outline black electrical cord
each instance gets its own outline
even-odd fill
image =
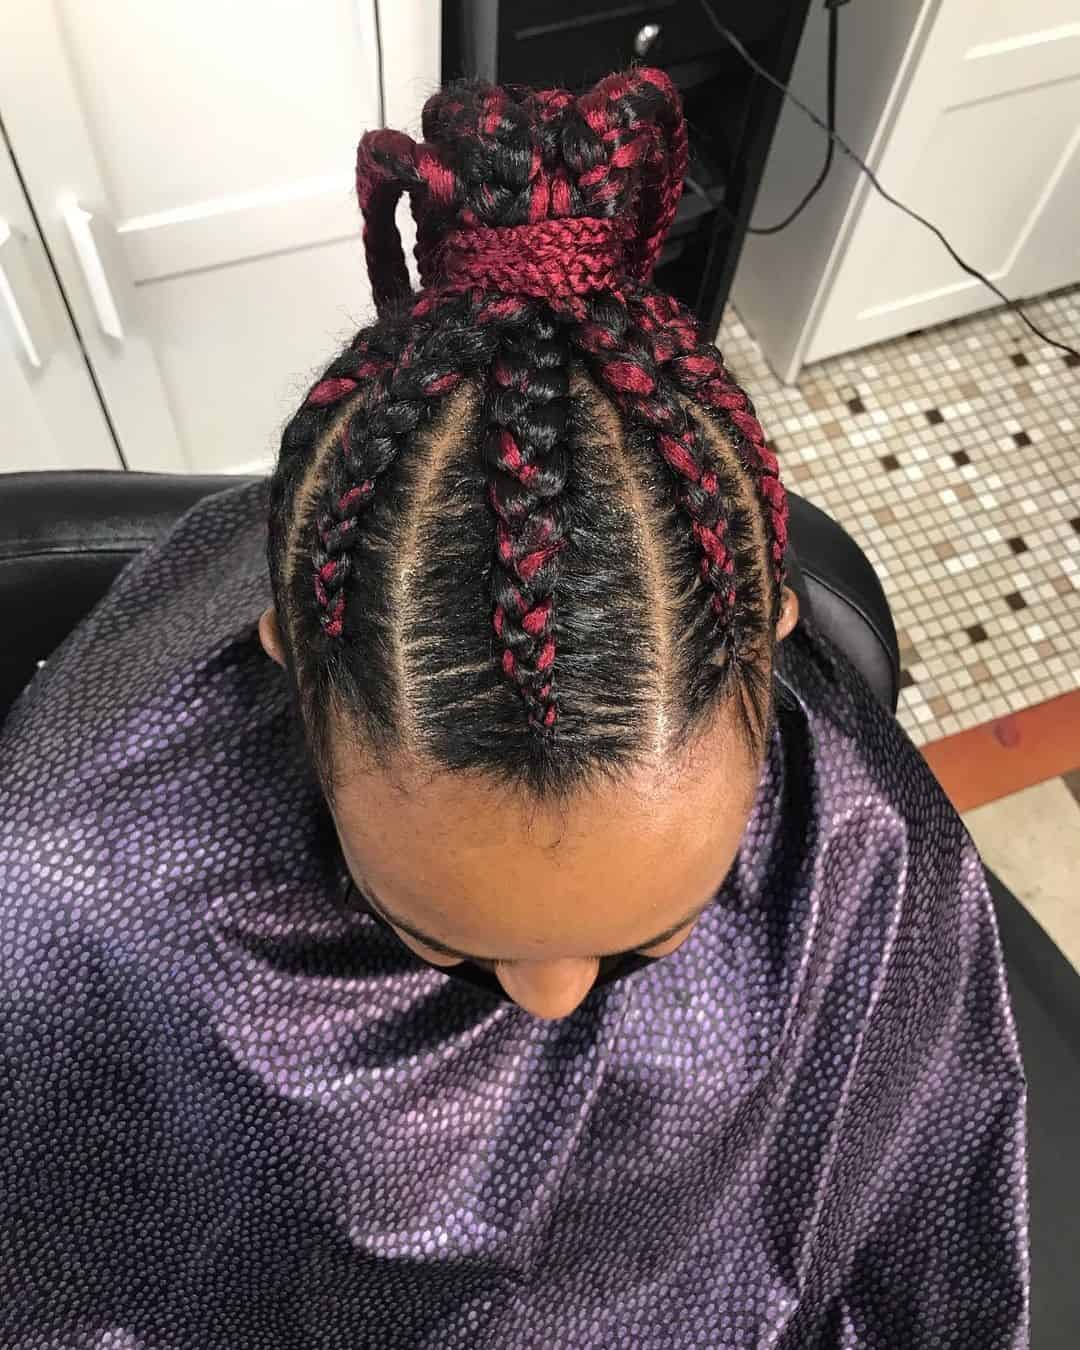
[[[966,273],[979,281],[1001,300],[1042,342],[1080,360],[1080,351],[1049,336],[1029,319],[1018,303],[1007,296],[987,277],[960,257],[947,238],[938,227],[890,194],[881,184],[874,173],[855,151],[809,107],[751,56],[739,39],[717,17],[708,0],[698,0],[714,27],[744,61],[758,74],[791,101],[820,128],[829,136],[830,142],[835,144],[857,164],[875,189],[885,200],[922,225],[937,237],[957,265]]]
[[[823,186],[831,170],[834,159],[837,92],[838,44],[838,9],[843,0],[826,0],[828,13],[827,102],[827,127],[830,134],[828,139],[825,160],[816,180],[798,204],[777,224],[766,227],[748,226],[748,233],[763,236],[774,235],[786,229],[802,212]]]

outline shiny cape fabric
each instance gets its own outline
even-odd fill
[[[787,690],[743,848],[727,881],[680,951],[594,991],[569,1019],[548,1023],[421,962],[349,900],[341,854],[300,750],[283,675],[260,651],[255,623],[270,594],[263,553],[266,494],[262,484],[231,489],[188,512],[163,544],[136,560],[20,699],[0,738],[0,1341],[5,1350],[393,1350],[552,1350],[557,1347],[902,1350],[1025,1347],[1029,1290],[1023,1075],[991,903],[974,845],[912,745],[837,651],[803,624],[784,646],[778,679]]]

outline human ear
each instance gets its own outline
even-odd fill
[[[784,587],[782,593],[781,609],[777,624],[776,634],[778,642],[784,640],[797,625],[799,614],[799,604],[797,595],[790,587]]]
[[[275,607],[270,607],[264,611],[259,620],[258,628],[261,645],[268,656],[278,664],[284,668],[286,663],[284,647]]]

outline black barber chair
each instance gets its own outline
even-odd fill
[[[0,668],[0,721],[35,671],[98,600],[129,558],[164,535],[179,515],[204,496],[236,484],[237,478],[181,476],[110,472],[0,475],[0,631],[4,635]],[[1080,1038],[1080,976],[1012,894],[991,874],[990,878],[1028,1081],[1032,1289],[1032,1350],[1074,1350],[1080,1343]],[[867,558],[841,527],[814,506],[791,494],[791,581],[805,610],[854,663],[889,713],[896,713],[899,661],[894,625],[882,588]]]

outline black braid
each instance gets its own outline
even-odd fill
[[[519,687],[531,724],[540,732],[551,732],[557,722],[555,612],[555,585],[566,533],[562,499],[568,479],[569,349],[559,323],[538,310],[536,317],[517,333],[508,333],[499,348],[491,369],[482,420],[481,445],[489,473],[489,499],[496,516],[496,545],[492,570],[493,624],[502,649],[501,668]]]

